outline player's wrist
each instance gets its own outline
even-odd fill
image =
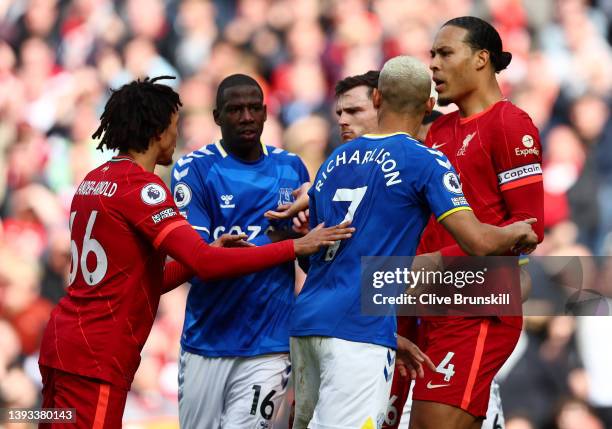
[[[290,240],[293,244],[294,253],[296,257],[305,256],[305,247],[303,244],[303,239],[301,238],[296,238]]]

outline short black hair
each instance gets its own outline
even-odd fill
[[[263,99],[263,91],[261,87],[257,81],[253,78],[247,75],[243,74],[233,74],[223,79],[219,85],[217,89],[216,98],[216,109],[221,109],[225,101],[223,97],[226,89],[237,86],[252,86],[257,88],[261,94]]]
[[[335,96],[337,97],[354,88],[360,86],[368,86],[368,97],[371,97],[373,90],[378,87],[378,83],[380,72],[372,70],[364,74],[346,77],[338,82],[335,87]]]
[[[101,116],[101,124],[92,136],[95,139],[102,138],[96,149],[102,150],[104,146],[111,151],[117,149],[121,152],[132,150],[139,152],[144,152],[148,149],[151,139],[159,136],[167,129],[171,122],[173,114],[178,111],[182,104],[178,93],[168,86],[156,82],[163,79],[176,79],[171,76],[162,76],[151,79],[147,77],[133,81],[124,85],[119,90],[113,90]]]
[[[485,21],[479,18],[471,16],[464,16],[451,19],[444,24],[442,27],[450,25],[462,28],[468,31],[465,42],[470,45],[472,49],[477,50],[483,49],[489,51],[492,64],[496,73],[498,73],[506,68],[510,64],[512,57],[511,53],[502,50],[502,43],[500,35],[492,25]]]

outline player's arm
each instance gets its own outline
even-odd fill
[[[124,195],[121,202],[123,207],[132,208],[122,212],[128,222],[136,228],[160,252],[168,255],[183,265],[184,269],[172,266],[167,276],[179,280],[183,280],[187,274],[185,270],[191,270],[189,278],[195,275],[205,280],[215,280],[223,278],[237,277],[262,270],[292,260],[297,256],[315,253],[319,248],[350,237],[354,229],[345,224],[327,228],[320,225],[307,235],[299,239],[279,242],[260,247],[242,248],[221,248],[211,247],[184,218],[179,220],[178,209],[169,194],[168,190],[159,177],[152,174],[142,174],[141,183],[134,183],[132,190]],[[186,206],[186,210],[191,210],[192,206]]]
[[[170,261],[165,264],[164,271],[164,277],[162,287],[162,294],[166,293],[189,281],[194,276],[194,272],[177,261]],[[245,234],[224,234],[209,245],[213,247],[250,247],[255,245],[246,241],[247,235]]]
[[[415,381],[417,377],[423,379],[424,375],[423,365],[427,366],[432,371],[436,371],[435,366],[429,357],[420,350],[418,346],[408,339],[398,334],[397,337],[397,342],[396,367],[400,372],[400,376],[405,377],[409,376]]]
[[[502,254],[511,249],[525,253],[530,253],[537,243],[537,236],[533,232],[530,225],[536,222],[536,219],[529,219],[525,221],[516,222],[503,228],[482,223],[476,218],[463,194],[459,178],[447,158],[442,154],[428,151],[435,156],[429,160],[427,171],[422,172],[422,192],[438,222],[451,233],[458,244],[465,253],[478,256]]]
[[[529,219],[522,221],[518,221],[504,227],[499,227],[482,223],[477,219],[471,210],[461,210],[447,216],[439,222],[448,230],[466,254],[475,256],[498,255],[507,253],[509,249],[521,249],[521,253],[528,253],[535,248],[538,242],[538,238],[530,225],[537,223],[537,219]]]
[[[195,275],[207,281],[238,277],[266,269],[293,260],[298,256],[309,255],[315,253],[323,246],[328,246],[339,240],[350,238],[355,229],[348,227],[347,223],[324,229],[322,223],[305,236],[294,240],[287,240],[259,247],[239,248],[220,248],[209,246],[185,221],[177,221],[167,225],[157,237],[153,244],[159,250],[176,260],[166,265],[167,274],[164,278],[164,289],[169,290],[176,283],[180,284]]]
[[[543,240],[544,230],[542,219],[543,219],[543,187],[541,182],[538,182],[525,185],[521,187],[507,190],[502,193],[507,208],[510,214],[510,218],[499,225],[500,227],[507,226],[526,219],[537,219],[541,221],[532,224],[532,227],[538,238],[538,244]],[[468,254],[458,244],[445,247],[439,250],[442,256],[464,256]],[[505,254],[511,249],[507,248]]]

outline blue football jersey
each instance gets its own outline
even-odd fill
[[[225,233],[246,233],[251,243],[262,245],[271,242],[266,232],[270,227],[277,229],[290,228],[290,222],[272,224],[263,216],[266,211],[293,200],[291,192],[309,180],[307,169],[298,157],[281,149],[262,145],[264,153],[256,162],[244,162],[227,153],[220,143],[216,142],[191,153],[178,160],[173,169],[172,188],[175,201],[181,213],[208,243]],[[230,356],[250,356],[289,351],[289,316],[294,300],[295,266],[291,262],[254,274],[226,281],[205,282],[193,277],[187,300],[184,325],[181,340],[182,347],[189,352],[209,357]]]
[[[326,225],[334,225],[351,218],[356,231],[351,238],[321,251],[311,257],[307,280],[295,303],[291,319],[290,336],[328,336],[352,341],[376,344],[396,348],[396,320],[394,316],[363,316],[361,309],[360,273],[362,256],[407,256],[414,255],[422,232],[432,212],[440,220],[457,211],[470,209],[462,193],[459,179],[447,158],[440,152],[422,145],[404,132],[387,135],[365,135],[337,148],[320,168],[310,191],[310,220],[312,226],[324,221]]]

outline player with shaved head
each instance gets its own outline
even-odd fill
[[[430,98],[431,83],[426,67],[412,57],[397,57],[387,61],[380,74],[378,88],[373,91],[372,100],[377,111],[378,134],[367,134],[338,147],[322,165],[310,190],[310,225],[350,220],[357,229],[353,238],[331,246],[312,256],[307,280],[296,302],[291,319],[291,352],[296,392],[295,429],[379,427],[384,419],[390,390],[397,344],[396,319],[392,313],[388,316],[362,315],[360,303],[361,257],[366,255],[381,256],[414,254],[422,231],[431,213],[450,231],[465,251],[471,254],[496,254],[509,246],[532,247],[538,239],[527,222],[518,222],[505,228],[480,224],[467,204],[457,202],[459,179],[443,154],[429,150],[414,138],[426,113],[432,110],[434,100]],[[416,372],[422,373],[424,366],[435,371],[432,362],[413,344],[404,358]],[[456,184],[451,190],[447,176]]]

